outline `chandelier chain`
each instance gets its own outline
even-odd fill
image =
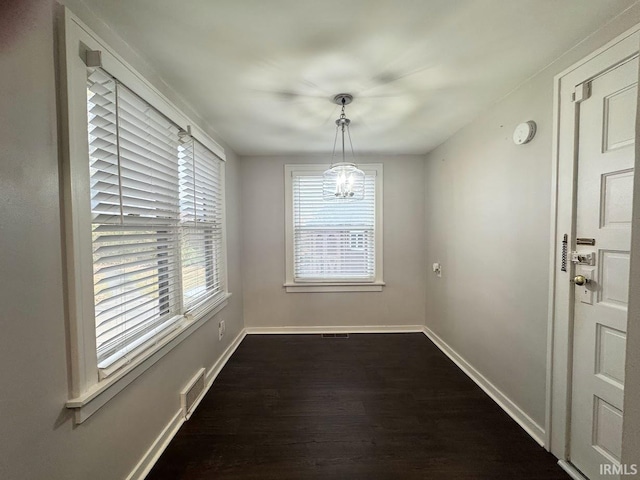
[[[336,153],[336,147],[337,143],[338,133],[339,126],[336,126],[333,149],[332,156],[332,164],[333,164],[335,159]]]
[[[354,164],[356,159],[351,137],[350,133],[350,129],[348,125],[347,128],[347,132],[350,146]]]

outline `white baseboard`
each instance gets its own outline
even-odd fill
[[[185,421],[184,415],[182,409],[179,409],[162,431],[129,475],[126,480],[143,480],[152,468]],[[220,372],[242,341],[246,335],[246,329],[243,329],[232,342],[214,364],[206,373],[206,383],[204,392],[193,406],[192,413],[197,408],[199,404],[211,387]]]
[[[184,419],[182,410],[180,408],[165,427],[149,449],[142,458],[127,478],[127,480],[143,480],[174,437],[185,420]]]
[[[540,445],[544,448],[545,430],[539,425],[501,391],[454,350],[443,340],[427,327],[423,327],[424,334],[465,373],[510,416]]]
[[[421,325],[385,325],[383,326],[295,326],[273,327],[248,327],[245,329],[247,334],[322,334],[345,333],[422,333],[425,327]]]
[[[217,377],[221,371],[247,334],[246,329],[242,329],[225,351],[207,373],[206,376],[207,383],[206,390],[208,391]]]
[[[563,460],[559,460],[558,465],[574,480],[589,480],[579,472],[572,464],[567,461]]]

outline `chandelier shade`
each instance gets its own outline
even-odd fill
[[[364,199],[365,173],[352,163],[335,163],[323,174],[323,198],[327,200],[355,201]]]

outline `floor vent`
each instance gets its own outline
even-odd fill
[[[322,338],[349,338],[349,334],[347,333],[325,333],[327,334],[322,334]]]
[[[181,406],[185,420],[189,419],[192,413],[203,396],[205,389],[205,368],[201,368],[181,393]]]

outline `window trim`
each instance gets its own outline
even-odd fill
[[[76,423],[82,423],[124,388],[227,305],[230,294],[228,290],[225,188],[225,154],[223,148],[65,7],[61,5],[58,10],[59,101],[60,111],[61,172],[63,182],[64,228],[66,271],[67,309],[69,321],[69,346],[71,377],[67,408],[74,409]],[[87,160],[88,146],[86,103],[86,66],[84,58],[86,50],[101,50],[104,69],[184,130],[191,128],[191,134],[221,159],[222,209],[222,266],[225,285],[224,294],[201,310],[185,313],[185,319],[175,331],[158,339],[157,343],[105,378],[100,380],[97,365],[94,308],[92,247],[91,235],[90,176]]]
[[[375,248],[375,277],[373,281],[352,281],[344,280],[323,282],[319,281],[305,282],[295,281],[294,272],[294,239],[293,184],[293,175],[298,173],[315,174],[324,172],[329,166],[325,164],[285,164],[284,169],[285,207],[285,281],[283,285],[287,293],[309,293],[314,292],[319,293],[342,292],[380,292],[385,285],[383,277],[383,164],[378,163],[374,164],[357,164],[363,172],[376,175],[375,186],[376,191],[374,236]]]

